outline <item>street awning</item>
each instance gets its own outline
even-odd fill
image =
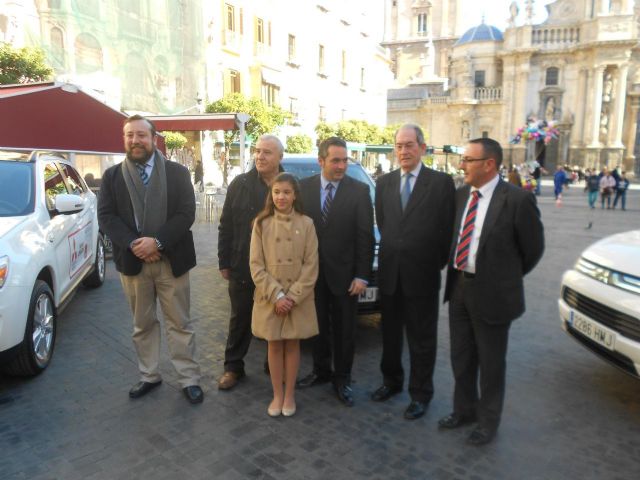
[[[227,114],[209,114],[187,115],[146,116],[155,124],[158,131],[205,131],[234,130],[237,128],[236,123],[236,113],[229,113]]]
[[[366,152],[379,153],[389,153],[393,152],[395,146],[391,145],[367,145],[366,148]]]
[[[35,84],[0,86],[0,147],[13,149],[52,150],[109,154],[123,154],[122,127],[127,115],[106,105],[74,85],[48,82]]]

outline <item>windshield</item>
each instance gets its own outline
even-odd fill
[[[0,217],[17,216],[24,216],[34,211],[34,190],[33,169],[34,165],[30,163],[11,161],[0,161]]]

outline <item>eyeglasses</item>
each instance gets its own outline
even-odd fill
[[[463,157],[460,159],[460,163],[462,164],[466,164],[480,161],[484,161],[489,159],[489,157],[479,158],[475,158],[477,159],[467,157]]]

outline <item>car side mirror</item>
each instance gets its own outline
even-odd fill
[[[55,198],[55,211],[59,214],[72,214],[77,213],[83,210],[85,205],[85,200],[78,195],[72,194],[58,194]]]

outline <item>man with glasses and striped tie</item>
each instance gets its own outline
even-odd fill
[[[178,380],[188,401],[195,404],[203,402],[203,392],[200,386],[200,367],[196,359],[195,330],[190,317],[190,289],[189,270],[197,264],[191,226],[195,219],[195,197],[188,170],[180,164],[168,161],[156,147],[156,130],[152,122],[139,115],[133,115],[126,120],[123,128],[126,157],[124,161],[106,170],[101,185],[98,210],[100,228],[112,239],[114,261],[133,314],[133,342],[137,352],[140,381],[128,392],[131,399],[141,398],[162,383],[159,369],[160,359],[160,323],[156,312],[158,300],[162,309],[172,362],[178,374]]]
[[[354,401],[351,385],[351,372],[355,347],[355,328],[358,297],[365,291],[370,277],[374,252],[373,211],[368,186],[346,175],[349,160],[345,140],[331,136],[320,144],[318,153],[321,173],[300,181],[304,212],[313,219],[318,239],[320,268],[315,290],[315,299],[319,330],[319,335],[313,339],[313,371],[298,381],[298,387],[305,388],[332,381],[338,399],[346,406],[352,406]]]
[[[508,334],[511,322],[525,311],[523,277],[539,262],[544,250],[544,233],[534,194],[501,180],[498,174],[502,161],[502,148],[497,141],[487,138],[479,138],[470,141],[461,160],[465,183],[456,193],[456,219],[445,292],[445,301],[449,301],[451,359],[455,383],[453,412],[438,421],[439,429],[452,429],[478,422],[466,441],[472,445],[483,445],[493,440],[500,422],[504,398]]]

